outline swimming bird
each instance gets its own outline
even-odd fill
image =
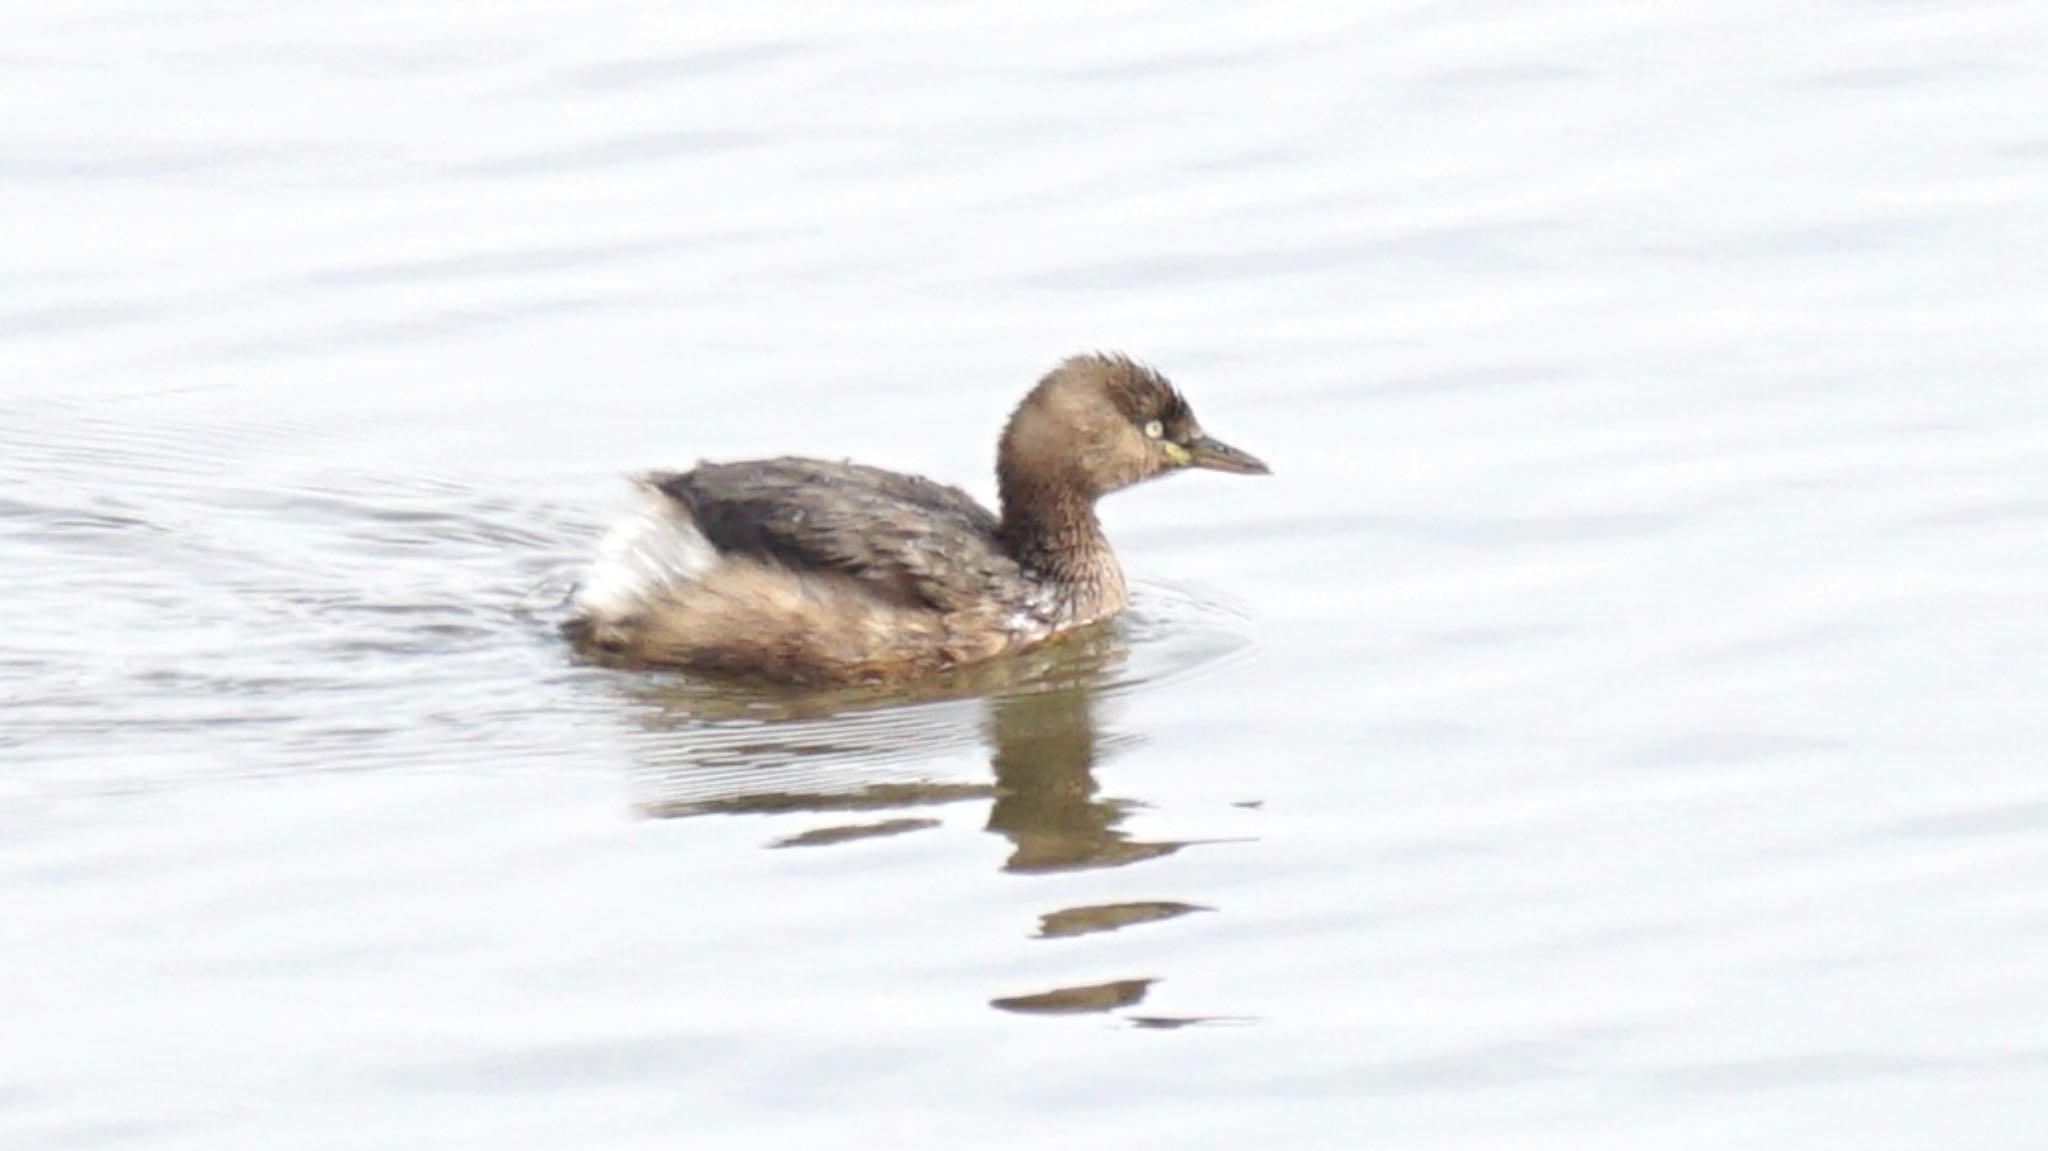
[[[614,662],[818,684],[897,681],[1018,651],[1116,615],[1129,601],[1124,575],[1095,512],[1099,497],[1151,478],[1194,468],[1249,475],[1269,473],[1261,460],[1205,434],[1181,393],[1159,372],[1122,355],[1089,354],[1064,360],[1023,398],[1000,435],[997,462],[1000,515],[989,512],[957,487],[860,464],[793,457],[700,465],[687,472],[653,472],[637,478],[642,502],[603,539],[563,630],[583,651]]]

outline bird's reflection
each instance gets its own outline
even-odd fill
[[[1168,854],[1180,848],[1181,843],[1134,840],[1118,829],[1133,801],[1099,798],[1094,772],[1099,738],[1095,714],[1095,682],[1084,682],[993,698],[986,726],[997,788],[986,826],[1014,844],[1004,869],[1023,873],[1116,866]]]
[[[1139,735],[1106,727],[1102,713],[1113,696],[1142,682],[1128,671],[1129,649],[1114,628],[1097,628],[1016,660],[983,665],[908,688],[798,692],[639,677],[619,680],[636,703],[640,807],[657,818],[724,813],[813,813],[831,818],[771,841],[774,848],[822,847],[943,827],[931,808],[976,800],[989,803],[986,828],[1011,844],[1004,871],[1033,874],[1117,867],[1177,852],[1184,842],[1134,838],[1122,826],[1137,800],[1101,796],[1094,769],[1102,760],[1143,742]],[[1148,975],[1084,985],[1034,988],[989,999],[989,1006],[1009,1014],[1127,1013],[1145,999],[1156,978]],[[1039,916],[1038,939],[1068,939],[1172,919],[1207,908],[1167,899],[1057,907]],[[1208,1017],[1128,1016],[1134,1027],[1211,1022]]]
[[[722,812],[812,812],[895,811],[981,799],[992,801],[986,826],[1012,843],[1005,870],[1041,872],[1118,866],[1173,853],[1182,842],[1137,840],[1119,828],[1136,801],[1101,797],[1093,771],[1100,757],[1138,742],[1136,736],[1104,730],[1098,712],[1105,696],[1128,684],[1118,678],[1129,652],[1110,628],[1100,628],[1018,660],[981,666],[908,688],[803,692],[642,679],[627,681],[649,735],[640,755],[642,810],[659,818]],[[778,841],[782,846],[810,846],[924,829],[937,821],[897,817],[874,824],[818,826]],[[985,745],[994,780],[958,752],[978,741]]]

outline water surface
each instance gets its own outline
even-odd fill
[[[0,1019],[0,1141],[11,1147],[871,1146],[878,1140],[987,1147],[2038,1147],[2048,1112],[2048,787],[2040,768],[2048,623],[2048,23],[2030,3],[1113,5],[143,4],[106,0],[0,16],[0,211],[12,224],[0,263]],[[898,697],[764,698],[578,664],[553,635],[561,597],[636,468],[785,451],[857,457],[990,491],[993,433],[1023,388],[1064,354],[1124,348],[1173,374],[1212,430],[1274,463],[1271,480],[1176,477],[1104,506],[1138,601],[1120,626],[1015,668]]]

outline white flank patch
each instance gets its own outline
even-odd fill
[[[680,584],[698,579],[718,561],[718,554],[675,501],[651,488],[643,488],[641,502],[613,525],[600,542],[596,556],[576,593],[576,605],[582,613],[597,619],[618,619],[638,612],[648,599]]]

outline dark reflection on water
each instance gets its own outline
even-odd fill
[[[1029,1014],[1059,1014],[1096,1013],[1134,1005],[1142,1001],[1155,979],[1126,979],[1082,986],[1065,987],[1045,992],[998,998],[991,1001],[991,1005],[1001,1010]]]
[[[1098,741],[1109,747],[1130,739],[1099,734],[1094,716],[1094,682],[1081,681],[994,699],[987,727],[998,791],[987,821],[988,829],[1009,839],[1014,847],[1004,869],[1019,872],[1044,872],[1119,866],[1170,854],[1185,845],[1179,842],[1134,840],[1117,828],[1136,802],[1125,799],[1101,799],[1093,771],[1098,755]]]
[[[1041,916],[1039,937],[1050,939],[1118,930],[1125,927],[1174,918],[1211,909],[1203,906],[1169,901],[1139,901],[1095,905],[1063,909]]]
[[[1106,728],[1101,715],[1104,699],[1144,681],[1130,673],[1130,630],[1102,627],[1027,656],[904,687],[798,691],[735,687],[664,677],[621,678],[651,739],[641,749],[643,812],[659,818],[742,813],[827,813],[907,811],[975,800],[990,802],[985,827],[1013,845],[1003,870],[1033,875],[1118,867],[1173,854],[1186,842],[1135,838],[1121,826],[1140,801],[1102,795],[1094,770],[1103,757],[1140,745],[1141,735]],[[1095,935],[1210,909],[1171,899],[1052,909],[1040,915],[1040,939]],[[990,1005],[1015,1014],[1065,1014],[1112,1011],[1140,1003],[1154,978],[1144,977],[995,998]],[[827,846],[941,828],[941,820],[903,814],[877,820],[827,823],[773,840],[772,848]],[[977,741],[985,747],[994,781],[941,778],[937,773]]]
[[[643,747],[645,813],[661,818],[715,813],[836,812],[912,808],[980,799],[992,801],[986,827],[1014,844],[1004,869],[1032,873],[1112,867],[1171,854],[1184,843],[1136,840],[1118,828],[1137,801],[1102,797],[1093,770],[1102,754],[1138,744],[1136,735],[1103,731],[1098,720],[1098,698],[1129,686],[1127,641],[1113,628],[1101,628],[1025,656],[906,686],[804,691],[655,677],[627,680],[643,726],[666,737]],[[987,747],[994,783],[933,778],[930,765],[978,741]],[[899,819],[882,824],[822,827],[781,841],[785,844],[830,842],[919,829]]]
[[[776,841],[769,846],[779,847],[825,846],[865,839],[880,838],[942,826],[940,820],[925,818],[895,818],[871,823],[818,827]]]

